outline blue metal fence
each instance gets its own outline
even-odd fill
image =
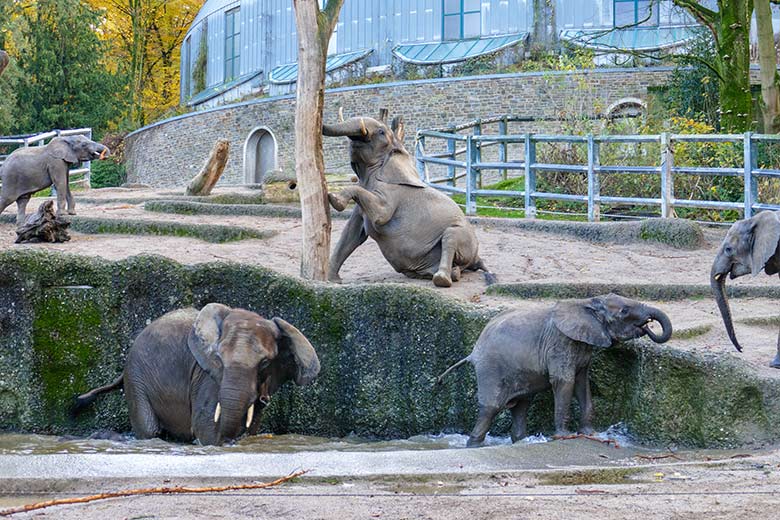
[[[587,204],[588,221],[599,221],[601,204],[621,204],[660,207],[660,217],[672,217],[675,207],[684,207],[719,210],[741,210],[747,219],[757,210],[780,210],[780,205],[763,203],[758,200],[758,178],[780,178],[780,169],[757,168],[757,145],[762,142],[780,144],[780,135],[766,135],[749,132],[742,134],[681,134],[665,133],[650,135],[586,135],[508,134],[509,123],[528,119],[508,115],[474,122],[445,130],[422,130],[417,133],[415,156],[420,178],[430,186],[445,192],[465,195],[466,214],[476,214],[478,197],[504,197],[524,200],[525,217],[536,218],[538,200],[574,201]],[[705,176],[742,177],[744,184],[744,201],[736,202],[717,200],[676,198],[674,194],[674,178],[680,176]],[[733,143],[737,146],[741,144],[743,165],[738,167],[675,166],[674,149],[677,143]],[[657,143],[661,149],[654,166],[600,165],[600,145],[606,143]],[[603,175],[640,174],[660,176],[660,191],[657,197],[650,198],[601,195],[600,182]],[[542,192],[537,189],[537,173],[550,171],[587,174],[587,193],[577,194]],[[537,162],[537,146],[541,143],[564,143],[585,145],[588,159],[582,164],[550,164]],[[495,170],[505,179],[510,169],[524,172],[524,191],[482,189],[482,172]],[[509,144],[524,145],[523,160],[512,161],[507,158]],[[483,151],[498,145],[494,160],[483,160]],[[446,174],[437,177],[431,176],[431,170],[446,167]],[[489,125],[497,125],[497,133],[488,134],[483,131]],[[426,148],[441,151],[427,153]]]

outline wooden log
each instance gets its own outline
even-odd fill
[[[36,213],[28,217],[24,224],[16,229],[17,236],[16,243],[37,242],[65,242],[71,240],[67,230],[70,225],[69,221],[65,219],[57,217],[54,210],[54,202],[50,200],[40,205]]]
[[[210,195],[213,188],[223,173],[228,159],[229,151],[229,142],[224,139],[220,139],[215,144],[207,161],[201,170],[191,181],[186,191],[187,196],[205,196]]]

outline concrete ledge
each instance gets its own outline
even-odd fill
[[[170,222],[135,219],[113,219],[82,217],[71,217],[71,223],[70,230],[86,234],[114,234],[137,235],[170,236],[195,238],[209,242],[220,243],[250,239],[265,239],[273,236],[276,232],[262,231],[237,226],[217,225],[189,224]],[[0,222],[5,223],[15,224],[16,220],[14,216],[8,215],[0,215]]]
[[[713,295],[709,285],[658,284],[619,284],[597,283],[499,283],[486,288],[487,294],[507,296],[523,299],[564,299],[593,297],[601,294],[614,293],[629,298],[656,301],[680,301],[695,298],[709,298]],[[780,287],[772,286],[749,286],[727,285],[726,289],[729,297],[734,298],[780,298]]]
[[[207,203],[175,200],[154,200],[145,202],[144,210],[151,212],[174,214],[195,215],[219,215],[276,217],[291,218],[301,218],[301,207],[270,204],[244,204],[240,205]],[[331,208],[331,218],[338,219],[348,219],[352,211],[337,212]]]

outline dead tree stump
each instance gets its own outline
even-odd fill
[[[16,229],[17,236],[16,243],[35,242],[65,242],[71,240],[67,230],[70,225],[69,221],[65,219],[57,217],[54,210],[54,201],[45,201],[38,209],[36,213],[28,217],[24,224]]]
[[[214,186],[221,176],[225,168],[229,153],[229,141],[220,138],[215,144],[207,161],[201,170],[191,181],[186,191],[187,196],[206,196],[210,194]]]

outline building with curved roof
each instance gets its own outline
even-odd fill
[[[328,51],[327,71],[331,73],[350,67],[360,73],[385,69],[394,64],[448,65],[522,45],[534,31],[534,0],[345,0]],[[186,35],[182,50],[181,77],[182,102],[199,107],[213,106],[259,92],[282,94],[292,92],[297,76],[297,39],[292,0],[207,0]],[[603,51],[628,48],[649,51],[678,46],[693,37],[699,26],[686,12],[674,6],[672,0],[557,0],[553,19],[535,21],[542,24],[556,23],[554,33],[571,43]]]

